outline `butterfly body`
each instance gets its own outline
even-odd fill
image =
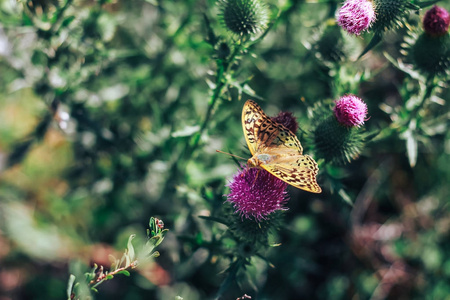
[[[271,120],[254,101],[248,100],[244,105],[242,116],[242,124],[244,133],[249,149],[253,156],[248,161],[249,167],[256,167],[264,169],[276,177],[291,185],[304,190],[315,193],[320,193],[321,189],[316,180],[318,169],[317,163],[308,155],[303,155],[303,149],[297,137],[286,127]]]

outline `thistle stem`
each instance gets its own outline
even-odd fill
[[[241,51],[246,40],[245,36],[241,36],[233,52],[229,58],[224,60],[218,59],[217,61],[218,69],[216,74],[215,83],[215,87],[212,95],[210,99],[207,111],[199,131],[195,136],[194,134],[193,140],[187,142],[185,150],[182,155],[186,155],[186,158],[190,158],[198,146],[201,137],[205,131],[214,113],[214,109],[218,100],[222,94],[223,90],[228,84],[226,75],[229,71],[235,60],[237,56]]]

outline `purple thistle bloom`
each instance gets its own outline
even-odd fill
[[[233,180],[226,186],[230,187],[230,192],[227,196],[227,201],[231,203],[237,212],[243,217],[250,219],[253,217],[257,222],[264,218],[268,215],[278,210],[288,210],[284,206],[289,199],[286,190],[288,184],[275,177],[265,170],[262,169],[245,167],[233,176]]]
[[[283,125],[295,134],[298,128],[298,124],[296,120],[296,119],[291,112],[280,112],[276,117],[272,117],[271,120],[275,122]]]
[[[365,0],[347,0],[340,9],[338,15],[337,21],[339,26],[351,34],[360,35],[362,31],[367,30],[372,24],[375,20],[375,13],[373,4],[369,1]]]
[[[347,127],[359,127],[363,124],[366,119],[367,113],[367,106],[361,99],[354,95],[344,95],[337,101],[333,111],[336,118],[339,123]]]
[[[443,35],[448,32],[450,21],[450,16],[448,12],[443,8],[434,5],[434,7],[427,11],[424,17],[423,22],[424,30],[428,33],[432,35]]]

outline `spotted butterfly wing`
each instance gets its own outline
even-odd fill
[[[318,169],[317,163],[308,155],[303,155],[303,149],[297,137],[286,127],[271,120],[254,101],[248,100],[244,105],[242,116],[242,123],[244,134],[249,150],[253,156],[248,162],[250,166],[260,167],[266,170],[276,177],[293,186],[314,193],[320,193],[321,189],[316,180]]]

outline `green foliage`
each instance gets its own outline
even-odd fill
[[[222,23],[222,13],[216,1],[71,1],[0,1],[0,104],[0,278],[17,278],[0,283],[0,298],[35,299],[87,298],[106,299],[310,299],[443,299],[450,293],[449,218],[449,93],[446,46],[423,37],[420,19],[426,9],[437,1],[401,1],[399,14],[360,37],[347,36],[330,18],[334,17],[340,1],[266,1],[260,27],[245,34],[233,34]],[[236,161],[216,152],[216,148],[249,158],[241,128],[242,100],[255,99],[270,117],[285,109],[294,113],[300,126],[298,136],[306,153],[314,157],[319,163],[318,182],[324,192],[316,195],[289,187],[289,209],[258,222],[240,218],[225,201],[226,183],[238,169]],[[368,105],[369,118],[358,132],[321,132],[315,125],[331,114],[334,100],[349,92],[362,98]],[[342,143],[342,136],[351,139],[353,148],[329,147],[323,155],[314,141]],[[159,217],[150,220],[147,238],[133,234],[145,231],[149,213]],[[430,44],[440,56],[424,56]],[[450,6],[444,1],[437,3],[449,10]]]
[[[98,292],[98,286],[107,281],[112,279],[117,275],[124,275],[128,277],[130,276],[130,270],[149,263],[151,259],[159,256],[158,252],[153,250],[163,241],[165,235],[168,231],[168,229],[164,229],[158,224],[160,220],[153,217],[151,217],[149,223],[150,229],[148,229],[147,240],[136,256],[132,241],[135,237],[135,235],[131,235],[128,240],[127,247],[120,260],[111,255],[109,257],[111,264],[109,271],[104,271],[104,266],[95,264],[94,265],[90,272],[84,274],[85,282],[76,282],[76,278],[74,274],[70,274],[67,287],[67,299],[88,299],[92,298],[91,292]]]

